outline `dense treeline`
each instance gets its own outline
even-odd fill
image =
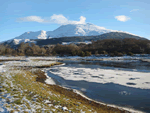
[[[48,45],[42,46],[36,45],[33,43],[22,43],[16,48],[15,49],[10,47],[9,45],[5,45],[1,44],[0,47],[0,55],[4,55],[23,56],[44,56],[61,55],[59,56],[67,55],[76,56],[74,55],[85,56],[89,56],[92,54],[107,54],[111,56],[121,56],[125,54],[131,55],[136,54],[150,54],[150,41],[148,40],[141,40],[130,38],[126,38],[124,39],[109,39],[94,41],[92,41],[92,44],[87,44],[89,45],[83,44],[82,44],[74,45],[76,44],[64,45],[59,44],[55,45]]]
[[[92,52],[92,54],[108,54],[112,56],[121,56],[125,54],[131,55],[134,54],[150,54],[150,41],[148,40],[141,40],[130,38],[127,38],[123,39],[108,39],[96,41],[91,44],[88,45],[83,48],[83,51],[87,51],[87,50]]]
[[[48,48],[41,47],[37,45],[36,45],[33,43],[22,43],[20,44],[19,44],[17,48],[12,48],[8,45],[5,45],[1,44],[0,47],[0,55],[6,55],[21,56],[26,56],[24,55],[29,56],[45,56],[52,55],[53,46],[47,47]]]

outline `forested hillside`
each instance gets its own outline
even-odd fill
[[[55,45],[48,45],[42,46],[36,45],[33,43],[23,43],[19,44],[16,48],[12,48],[8,45],[1,44],[0,47],[0,55],[6,55],[21,56],[25,56],[23,55],[30,56],[46,56],[59,55],[63,56],[64,55],[69,55],[73,56],[77,55],[82,56],[88,56],[92,54],[107,54],[111,56],[121,56],[125,54],[131,55],[136,54],[150,54],[150,41],[148,40],[137,39],[131,38],[126,38],[122,39],[107,39],[95,41],[92,41],[92,44],[87,44],[89,45],[83,44],[82,44],[74,45],[76,44],[64,45],[59,44]]]
[[[43,40],[37,40],[37,45],[41,45],[54,44],[58,44],[56,43],[62,44],[62,42],[81,42],[90,41],[94,40],[94,41],[98,40],[111,39],[119,39],[130,38],[139,39],[146,40],[148,39],[137,36],[125,33],[119,32],[111,32],[109,33],[105,33],[101,35],[95,36],[81,36],[67,37],[55,38]]]

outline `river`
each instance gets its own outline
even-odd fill
[[[139,60],[125,61],[89,61],[83,61],[77,60],[71,61],[73,60],[62,61],[66,64],[64,65],[58,66],[54,66],[51,68],[47,70],[48,76],[52,77],[56,82],[58,84],[62,86],[78,90],[88,97],[97,101],[98,101],[110,104],[131,108],[149,113],[150,111],[150,78],[149,80],[150,74],[150,63],[146,62],[140,62]]]

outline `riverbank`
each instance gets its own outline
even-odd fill
[[[6,61],[6,63],[3,59],[2,65],[0,67],[0,98],[0,112],[26,112],[24,113],[31,112],[55,112],[53,113],[62,112],[79,112],[84,113],[84,112],[88,113],[92,112],[93,113],[95,112],[100,113],[98,112],[105,113],[115,113],[115,112],[119,113],[123,113],[127,112],[127,111],[120,109],[96,103],[96,102],[89,100],[78,94],[73,91],[74,90],[64,88],[57,85],[51,85],[45,84],[45,80],[47,80],[47,78],[44,72],[39,70],[41,69],[52,66],[59,63],[57,63],[53,61],[45,61],[47,62],[39,61],[31,61],[31,59],[26,59],[26,61]]]
[[[57,64],[65,65],[61,63],[57,63],[56,61],[61,60],[66,60],[62,58],[44,57],[46,58],[38,57],[21,57],[21,61],[19,60],[20,58],[10,57],[8,62],[7,57],[3,57],[1,68],[0,79],[2,84],[1,87],[1,92],[0,96],[1,100],[1,106],[3,106],[0,110],[6,112],[14,111],[35,112],[35,111],[42,112],[43,109],[46,112],[79,112],[83,113],[86,112],[90,112],[95,113],[93,112],[102,113],[112,113],[116,112],[119,113],[132,112],[139,113],[141,112],[130,108],[121,107],[113,105],[103,103],[95,101],[87,97],[77,90],[64,87],[57,85],[56,84],[55,80],[54,80],[42,71],[37,71],[40,70],[46,69]],[[68,72],[68,70],[66,69],[62,69],[66,72]],[[23,104],[24,100],[26,101],[25,105]],[[25,81],[22,84],[21,81]],[[76,60],[77,58],[73,59]],[[22,92],[20,93],[17,92]],[[22,106],[27,106],[25,107]]]

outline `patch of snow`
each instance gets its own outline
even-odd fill
[[[52,78],[47,75],[47,73],[45,74],[47,78],[45,81],[46,84],[55,85],[56,84]]]
[[[8,66],[22,66],[20,67],[25,66],[40,66],[49,65],[53,63],[56,63],[56,61],[28,61],[30,62],[22,61],[24,62],[16,61],[10,61],[5,63],[10,65]]]
[[[64,111],[68,111],[68,108],[66,107],[62,107],[63,112]]]
[[[52,103],[48,100],[45,100],[44,103]]]
[[[0,108],[0,112],[4,112],[4,109],[2,108]]]
[[[55,105],[54,107],[57,109],[63,107],[60,105]]]
[[[4,69],[5,65],[0,65],[0,72],[3,72],[1,73],[6,72],[6,71],[5,67]]]

